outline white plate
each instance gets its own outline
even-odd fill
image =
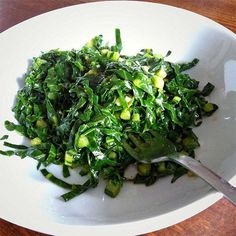
[[[217,103],[220,108],[214,115],[206,120],[203,125],[195,130],[200,139],[201,147],[196,155],[206,165],[220,174],[232,183],[236,184],[236,69],[236,39],[235,34],[218,24],[206,18],[184,10],[168,6],[153,3],[117,1],[115,2],[102,2],[78,5],[57,10],[30,19],[0,34],[0,113],[1,135],[6,133],[2,125],[5,119],[13,120],[13,113],[9,110],[12,106],[20,81],[28,66],[28,60],[44,51],[54,48],[66,49],[79,48],[96,34],[103,34],[107,41],[114,42],[114,30],[117,26],[121,30],[124,47],[123,52],[131,54],[143,48],[153,48],[155,52],[165,54],[168,50],[172,50],[172,55],[169,59],[173,61],[187,61],[196,57],[200,59],[200,64],[191,71],[192,76],[201,81],[201,87],[208,81],[216,85],[216,89],[209,98],[213,102]],[[172,225],[190,217],[206,208],[222,197],[201,180],[182,177],[175,184],[170,184],[170,178],[161,179],[154,186],[148,187],[130,184],[126,184],[117,198],[113,200],[103,194],[104,184],[102,183],[95,189],[91,190],[69,202],[65,203],[58,198],[64,191],[45,180],[35,168],[36,163],[30,159],[21,160],[17,158],[0,158],[0,184],[1,188],[0,201],[0,217],[25,227],[49,234],[64,235],[88,235],[92,234],[101,235],[132,235],[148,232]],[[18,143],[22,140],[11,132],[11,141]]]

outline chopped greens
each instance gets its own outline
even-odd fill
[[[17,131],[32,141],[30,146],[12,144],[5,141],[4,145],[12,150],[0,151],[0,154],[9,156],[16,155],[22,158],[31,157],[38,161],[37,167],[48,180],[70,191],[61,197],[67,201],[96,186],[101,178],[107,181],[105,193],[115,198],[122,188],[123,182],[128,181],[123,175],[128,166],[137,162],[123,148],[121,140],[130,132],[137,133],[141,137],[149,131],[156,131],[165,136],[176,145],[177,151],[186,153],[194,158],[194,151],[199,145],[198,139],[191,129],[201,124],[203,117],[211,115],[218,107],[214,104],[207,101],[204,97],[211,93],[214,88],[209,82],[202,91],[198,88],[199,82],[183,72],[198,64],[198,58],[186,64],[176,64],[165,60],[170,53],[169,51],[164,57],[159,54],[155,54],[152,49],[143,49],[134,56],[121,55],[122,45],[120,30],[116,29],[115,34],[116,44],[111,46],[104,42],[103,36],[99,35],[95,37],[79,50],[72,50],[68,51],[54,50],[44,53],[35,58],[25,77],[25,86],[18,92],[16,104],[13,110],[18,125],[6,120],[5,126],[8,131]],[[173,176],[172,183],[188,171],[175,163],[168,163],[146,164],[137,163],[137,174],[133,181],[135,183],[153,184],[158,178],[169,175]],[[63,178],[70,176],[71,169],[80,168],[80,176],[87,176],[87,180],[83,183],[70,184],[56,177],[45,168],[51,164],[61,165]],[[0,140],[5,140],[9,136],[3,136]]]

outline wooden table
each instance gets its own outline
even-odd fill
[[[236,207],[235,207],[225,199],[222,199],[201,213],[193,217],[178,224],[162,230],[146,234],[146,236],[200,236],[198,235],[207,236],[236,236]],[[92,2],[89,0],[0,0],[0,32],[1,32],[14,25],[24,20],[39,14],[55,9],[75,4],[87,2]],[[236,0],[155,0],[154,2],[162,3],[187,9],[208,17],[223,25],[236,33]],[[38,233],[15,225],[0,219],[0,236],[42,236],[45,234]]]

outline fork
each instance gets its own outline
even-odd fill
[[[152,136],[148,137],[144,137],[140,138],[139,136],[132,133],[127,134],[129,139],[122,141],[124,149],[135,159],[139,162],[144,163],[154,163],[170,161],[174,162],[182,166],[191,171],[204,180],[209,184],[216,190],[221,193],[230,201],[236,206],[236,188],[224,179],[198,161],[186,155],[176,152],[176,147],[171,141],[155,132],[151,132]],[[131,139],[132,145],[128,143]]]

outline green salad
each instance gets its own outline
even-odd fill
[[[178,152],[182,152],[194,158],[194,151],[199,145],[198,139],[191,128],[201,125],[203,117],[211,115],[218,107],[214,104],[207,101],[205,97],[211,93],[215,86],[208,82],[202,90],[198,88],[199,82],[183,72],[198,64],[198,59],[182,64],[169,62],[167,58],[170,52],[164,56],[154,53],[152,49],[144,49],[132,56],[121,54],[122,43],[119,29],[115,29],[115,45],[111,46],[103,40],[103,36],[99,35],[95,37],[79,50],[53,50],[43,53],[39,57],[33,58],[33,62],[26,74],[24,87],[18,92],[16,103],[13,109],[18,124],[6,121],[5,128],[10,131],[17,131],[32,141],[30,146],[8,143],[6,135],[2,137],[4,144],[9,150],[1,150],[0,154],[9,156],[16,155],[22,158],[29,157],[35,159],[38,163],[37,167],[48,180],[68,190],[62,197],[65,202],[98,185],[100,179],[107,181],[105,193],[112,197],[116,197],[125,181],[132,181],[137,184],[142,183],[148,186],[163,176],[172,175],[172,182],[187,172],[183,167],[171,162],[152,164],[145,164],[139,163],[124,150],[122,142],[131,131],[141,137],[151,131],[155,131],[166,137],[174,143]],[[69,183],[66,179],[74,168],[81,175],[87,177],[84,183]],[[60,179],[48,171],[47,167],[52,164],[60,165],[64,178]],[[127,179],[124,174],[129,165],[136,165],[138,174],[132,179]]]

